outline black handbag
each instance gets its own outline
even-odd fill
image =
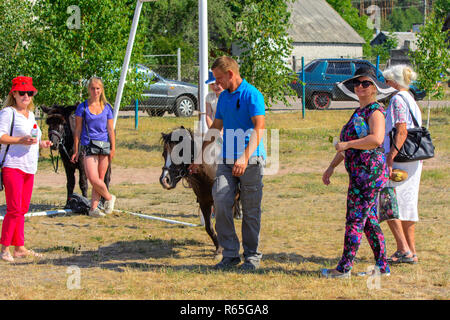
[[[110,153],[110,142],[107,142],[99,140],[90,140],[88,147],[87,153],[91,155],[109,155]]]
[[[395,141],[396,130],[395,126],[389,134],[391,145],[399,152],[394,159],[395,162],[409,162],[421,160],[429,159],[434,157],[434,152],[435,148],[432,142],[431,136],[427,128],[423,127],[420,127],[412,112],[408,103],[400,94],[399,96],[405,101],[407,105],[413,121],[415,127],[407,130],[408,132],[407,137],[404,143],[400,149],[396,146]]]
[[[110,153],[110,142],[107,141],[95,140],[90,139],[88,127],[85,119],[83,119],[85,125],[86,131],[90,141],[86,149],[86,154],[89,155],[109,155]],[[88,103],[84,102],[84,115],[86,112],[86,108],[87,104]]]
[[[4,189],[3,179],[2,170],[5,159],[10,147],[10,144],[8,144],[6,148],[2,162],[0,166],[0,191],[3,191]],[[14,123],[15,119],[15,113],[13,109],[13,114],[11,126],[10,132],[10,136],[12,136],[13,132]],[[0,148],[1,150],[1,146],[0,144]]]

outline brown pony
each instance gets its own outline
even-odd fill
[[[161,141],[163,145],[163,151],[162,155],[164,159],[164,164],[160,178],[160,182],[163,188],[169,190],[175,188],[178,182],[184,178],[192,188],[197,198],[205,223],[205,227],[206,231],[212,240],[216,248],[215,255],[221,254],[222,249],[219,245],[215,231],[212,225],[211,216],[213,204],[212,188],[214,182],[217,164],[202,164],[197,173],[189,173],[188,168],[194,159],[194,136],[192,131],[182,126],[169,133],[162,133]],[[241,214],[239,198],[238,192],[233,209],[235,218]],[[172,152],[177,146],[179,151],[178,155],[184,159],[179,163],[175,163],[172,158]],[[181,143],[189,148],[179,148]],[[189,149],[190,145],[190,154],[182,154]],[[176,136],[174,139],[174,133],[177,133],[178,142]]]

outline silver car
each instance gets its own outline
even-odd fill
[[[162,116],[166,110],[167,111],[174,114],[179,117],[188,117],[192,115],[194,110],[198,110],[198,86],[185,82],[166,79],[150,69],[142,65],[137,65],[137,72],[144,74],[145,78],[149,80],[144,91],[144,92],[139,100],[139,108],[148,112],[149,115],[154,116]]]

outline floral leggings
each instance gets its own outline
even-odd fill
[[[347,204],[346,226],[344,242],[344,248],[342,257],[336,269],[340,272],[347,272],[351,270],[353,265],[354,259],[361,242],[363,232],[365,233],[373,252],[377,267],[379,267],[381,273],[389,272],[389,266],[387,262],[385,243],[384,235],[378,222],[377,213],[377,196],[379,192],[388,178],[384,172],[384,165],[378,166],[385,160],[376,156],[370,160],[376,160],[379,165],[370,166],[372,170],[368,171],[362,166],[355,166],[350,163],[349,168],[350,183],[348,191]],[[379,173],[372,171],[375,168],[383,168]]]

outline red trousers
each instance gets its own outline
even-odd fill
[[[28,211],[31,199],[34,180],[34,175],[26,173],[19,169],[3,167],[2,171],[6,202],[6,214],[3,221],[0,243],[4,246],[24,246],[24,216]]]

